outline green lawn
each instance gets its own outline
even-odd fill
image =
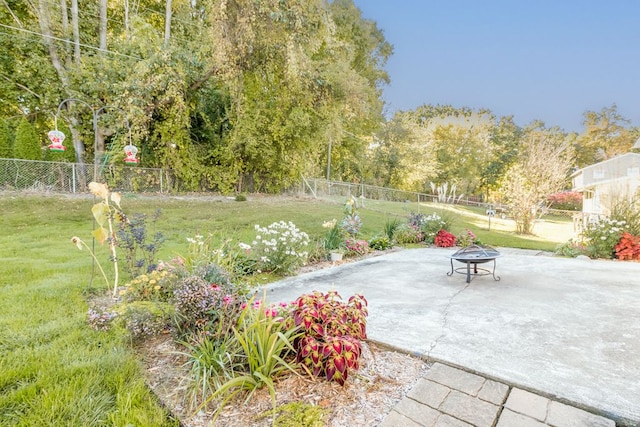
[[[89,197],[44,196],[24,196],[8,193],[0,195],[0,347],[0,426],[100,426],[104,425],[169,426],[178,425],[158,403],[145,385],[141,368],[127,339],[116,332],[96,332],[86,325],[87,298],[90,294],[103,293],[108,286],[96,275],[90,290],[91,259],[87,251],[79,251],[69,240],[75,234],[90,243],[92,226],[90,210],[94,201]],[[246,241],[252,241],[254,224],[265,226],[277,220],[291,221],[314,238],[324,235],[323,222],[342,217],[342,206],[308,199],[252,197],[246,202],[203,200],[192,198],[160,198],[125,195],[121,206],[126,213],[152,213],[159,207],[163,213],[156,227],[168,238],[159,256],[166,260],[186,251],[186,238],[198,234],[233,238]],[[506,220],[493,219],[490,232],[486,216],[479,210],[455,207],[367,201],[367,207],[360,211],[363,222],[362,236],[368,238],[382,231],[385,222],[392,218],[404,219],[409,212],[440,213],[454,219],[454,232],[470,227],[486,244],[550,250],[570,236],[571,222],[543,222],[536,230],[540,236],[524,237],[514,235]],[[96,249],[108,274],[110,266],[106,246]]]

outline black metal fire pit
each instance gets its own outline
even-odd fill
[[[466,274],[466,282],[470,283],[471,279],[471,275],[487,275],[491,274],[496,281],[500,281],[500,277],[495,275],[496,259],[501,256],[499,251],[489,246],[472,245],[461,249],[450,256],[451,266],[451,271],[447,273],[447,276],[452,276],[455,271],[455,273]],[[493,270],[478,267],[478,264],[486,263],[493,261]],[[454,270],[453,262],[454,260],[466,264],[466,267],[461,267]]]

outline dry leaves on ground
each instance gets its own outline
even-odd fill
[[[317,405],[329,411],[324,423],[328,426],[368,427],[378,425],[393,407],[428,369],[428,365],[421,359],[387,349],[372,343],[364,343],[360,369],[350,376],[344,387],[318,378],[302,377],[290,375],[277,382],[277,405],[296,401]],[[259,390],[246,406],[241,399],[226,406],[215,424],[210,424],[213,417],[212,411],[201,411],[195,415],[185,404],[187,388],[186,371],[182,366],[184,360],[170,336],[161,336],[145,342],[139,349],[142,358],[145,364],[148,384],[162,402],[181,422],[184,427],[224,426],[228,427],[271,426],[271,417],[259,417],[272,408],[269,394],[266,388]]]

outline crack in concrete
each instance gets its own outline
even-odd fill
[[[443,319],[441,325],[441,334],[432,342],[430,348],[426,351],[426,356],[429,360],[431,358],[431,354],[441,339],[446,336],[446,330],[449,311],[454,299],[463,292],[470,286],[471,282],[469,282],[463,287],[454,293],[449,299],[443,311]]]

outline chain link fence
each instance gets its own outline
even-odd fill
[[[167,191],[167,183],[171,177],[161,169],[119,165],[98,166],[91,164],[40,161],[0,158],[0,190],[48,192],[65,193],[86,193],[88,183],[94,180],[106,182],[113,191],[128,192],[147,192],[162,193]]]

